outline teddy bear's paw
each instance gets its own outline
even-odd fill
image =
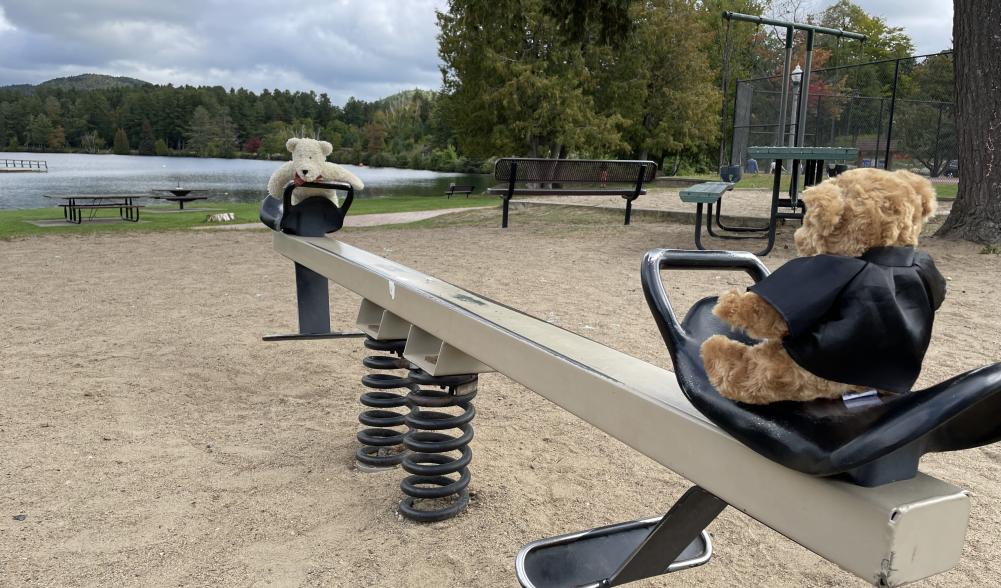
[[[718,298],[717,302],[712,311],[713,315],[730,325],[737,326],[738,320],[741,315],[742,295],[737,289],[731,289],[721,294]]]

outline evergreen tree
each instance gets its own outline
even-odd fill
[[[130,147],[127,135],[124,129],[118,128],[115,134],[112,149],[112,153],[119,155],[128,155],[130,152]]]
[[[27,138],[26,143],[29,147],[40,148],[44,148],[48,144],[51,133],[52,135],[53,127],[49,118],[44,114],[39,114],[30,118],[27,130]]]
[[[148,119],[144,119],[142,125],[142,133],[140,142],[138,146],[138,151],[139,155],[155,155],[156,141],[153,132],[152,126]]]

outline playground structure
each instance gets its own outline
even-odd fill
[[[463,510],[469,481],[471,398],[477,391],[476,374],[492,371],[502,373],[695,483],[664,516],[533,542],[520,552],[515,567],[522,586],[613,586],[709,562],[713,549],[704,529],[728,504],[874,585],[895,587],[953,568],[962,550],[969,512],[969,496],[961,489],[916,471],[921,454],[986,444],[999,437],[991,417],[1001,388],[999,366],[973,371],[920,394],[875,407],[810,403],[738,413],[714,412],[699,384],[698,342],[719,327],[708,312],[714,299],[700,301],[682,322],[675,317],[659,275],[662,269],[742,269],[758,280],[768,271],[749,254],[654,251],[643,261],[643,288],[679,373],[675,374],[468,291],[357,248],[313,232],[303,234],[302,210],[284,208],[275,216],[276,199],[262,206],[262,220],[273,229],[274,250],[295,262],[297,273],[335,282],[363,297],[357,325],[395,357],[381,366],[405,371],[407,397],[403,443],[410,451],[401,461],[411,476],[403,482],[402,515],[421,520],[439,520]],[[309,317],[325,316],[329,322],[329,302],[307,280],[299,281],[300,327],[306,340],[319,337]],[[333,226],[339,227],[351,199],[339,210],[326,199],[313,199]],[[445,404],[461,407],[461,414],[425,410]],[[413,401],[428,388],[438,388],[428,404]],[[439,452],[423,449],[429,433],[441,444]],[[440,465],[452,470],[459,478],[433,472]],[[419,503],[449,498],[449,507]],[[742,432],[732,428],[735,422],[749,424]],[[450,429],[461,431],[456,437],[441,432]],[[840,429],[852,435],[830,435]]]
[[[806,83],[794,73],[792,80],[792,102],[805,102],[802,114],[784,122],[775,116],[782,98],[782,76],[769,76],[736,81],[732,99],[732,133],[723,133],[731,138],[727,154],[728,161],[739,166],[749,160],[748,147],[791,145],[802,130],[802,146],[818,147],[823,146],[854,147],[861,153],[853,165],[891,169],[897,162],[912,167],[924,167],[932,177],[945,173],[948,163],[957,159],[955,140],[955,104],[944,95],[952,93],[952,52],[816,69],[810,72],[810,87],[806,93]]]

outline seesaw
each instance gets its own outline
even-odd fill
[[[456,286],[323,235],[327,231],[288,206],[289,186],[284,207],[275,214],[275,202],[265,204],[262,220],[272,228],[274,249],[305,269],[359,294],[363,300],[358,322],[376,348],[390,351],[383,364],[410,372],[388,384],[408,391],[404,464],[413,486],[432,496],[410,496],[401,505],[402,514],[421,520],[435,520],[462,511],[472,456],[466,445],[472,436],[470,395],[476,393],[476,374],[494,370],[541,395],[694,483],[665,515],[533,542],[522,549],[516,560],[517,579],[525,587],[612,586],[705,564],[713,553],[706,527],[728,504],[869,583],[883,587],[906,584],[953,568],[961,555],[968,520],[969,498],[964,490],[917,471],[918,460],[926,452],[960,449],[992,442],[1001,437],[1001,420],[996,418],[1001,396],[1001,365],[975,370],[922,392],[858,407],[835,401],[750,409],[724,401],[707,385],[697,355],[698,342],[724,328],[708,313],[713,299],[699,301],[682,321],[671,308],[661,277],[662,269],[736,269],[760,280],[768,271],[750,254],[656,250],[646,255],[641,273],[645,293],[677,369],[677,375]],[[420,510],[420,499],[451,495],[457,497],[448,512]],[[351,201],[340,208],[313,198],[338,228]],[[301,296],[298,303],[314,304],[311,315],[329,312],[327,298]],[[450,402],[466,406],[461,418],[425,408]],[[421,449],[430,438],[449,444],[459,457]],[[442,420],[461,431],[456,437],[443,434]],[[443,468],[459,475],[458,479],[435,473]],[[432,395],[425,387],[441,388]]]

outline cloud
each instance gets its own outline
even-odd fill
[[[119,0],[0,0],[0,53],[6,56],[0,68],[0,84],[35,83],[54,77],[89,72],[131,76],[157,83],[244,87],[257,91],[273,88],[327,92],[335,103],[343,103],[350,95],[369,100],[414,87],[434,89],[440,87],[439,61],[437,57],[435,11],[444,7],[444,0],[249,0],[234,2],[218,0],[174,0],[170,2],[123,2]]]
[[[343,103],[350,96],[371,100],[408,88],[440,88],[439,60],[437,56],[435,10],[446,7],[443,0],[0,0],[0,84],[35,83],[51,78],[88,72],[131,76],[152,82],[266,89],[312,90],[328,93],[335,103]],[[891,26],[904,26],[920,53],[934,52],[951,46],[952,0],[855,0],[869,12],[884,17]],[[811,13],[824,9],[831,1],[804,0],[800,6]]]
[[[902,27],[914,42],[916,54],[929,54],[952,48],[953,0],[854,0],[869,13],[883,18],[891,26]]]

